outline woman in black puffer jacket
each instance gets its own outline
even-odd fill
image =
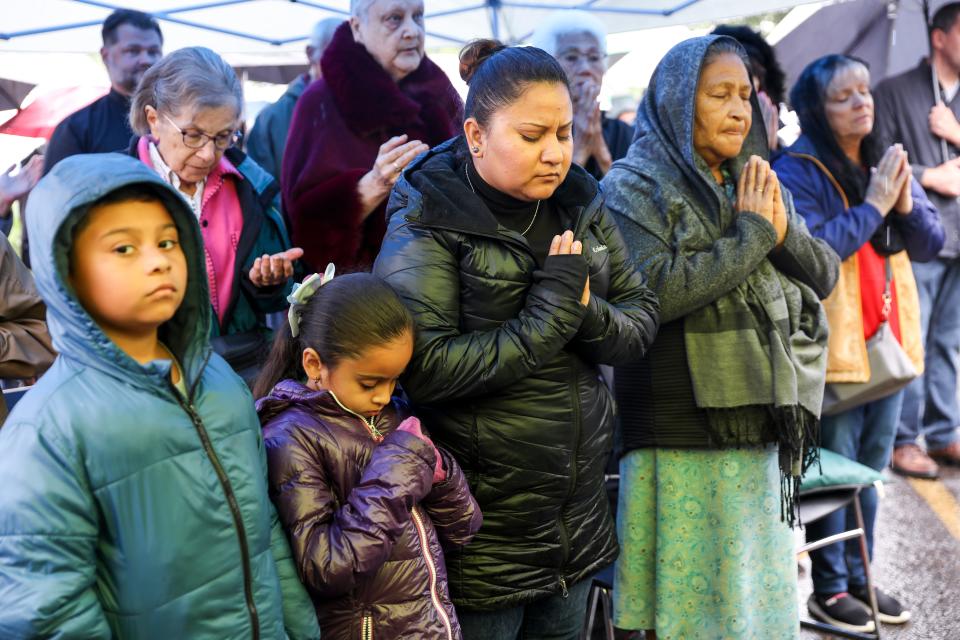
[[[388,203],[388,229],[374,272],[393,287],[413,312],[418,328],[414,357],[402,382],[433,437],[456,457],[484,514],[484,524],[472,543],[447,555],[450,586],[466,638],[534,638],[549,631],[574,638],[581,625],[589,577],[616,559],[617,543],[603,483],[604,466],[611,452],[614,404],[597,367],[641,359],[657,330],[657,303],[631,265],[617,226],[606,211],[596,181],[578,166],[572,166],[572,112],[565,74],[553,58],[537,48],[505,48],[492,41],[478,41],[461,53],[461,69],[470,84],[464,135],[429,151],[405,171]]]

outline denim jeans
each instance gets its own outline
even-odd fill
[[[924,436],[928,449],[938,449],[947,446],[958,438],[956,428],[960,423],[960,409],[957,398],[958,364],[960,357],[960,260],[946,260],[936,259],[928,263],[913,263],[913,271],[917,285],[921,310],[921,327],[925,351],[925,373],[908,386],[905,393],[901,417],[896,440],[896,446],[915,443],[920,435]]]
[[[871,468],[881,470],[889,463],[902,404],[903,390],[893,395],[834,416],[823,416],[821,424],[822,446]],[[867,584],[860,551],[859,537],[845,542],[840,542],[811,552],[813,585],[816,594],[829,595],[847,591],[850,586],[857,587]],[[857,527],[854,506],[850,505],[806,526],[807,540],[817,540]],[[869,557],[872,558],[875,525],[878,503],[876,489],[871,487],[861,491],[860,499]]]
[[[586,578],[568,588],[568,595],[565,599],[560,595],[549,596],[522,606],[489,612],[457,611],[464,640],[578,640],[584,623],[588,599],[592,578]]]

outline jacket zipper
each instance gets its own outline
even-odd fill
[[[431,552],[430,553],[426,533],[416,507],[411,510],[412,518],[416,528],[424,556],[428,569],[430,580],[430,592],[431,600],[444,625],[446,633],[447,640],[453,640],[452,629],[450,621],[448,616],[441,604],[437,592],[437,570]]]
[[[571,397],[574,403],[573,420],[573,443],[571,449],[571,476],[567,494],[561,506],[561,510],[558,521],[561,537],[562,559],[558,581],[563,599],[569,596],[566,581],[563,575],[563,570],[569,559],[570,544],[567,529],[563,519],[563,514],[575,490],[578,478],[577,467],[577,458],[581,427],[580,422],[581,408],[579,394],[579,386],[577,380],[577,373],[574,369],[570,385]]]
[[[372,614],[366,610],[363,614],[361,632],[361,640],[373,640],[373,627]]]
[[[212,445],[204,425],[194,406],[181,401],[179,392],[174,391],[180,405],[191,418],[200,439],[205,452],[213,467],[226,496],[237,533],[241,552],[241,561],[244,580],[244,591],[247,609],[252,627],[252,640],[258,640],[260,636],[258,615],[253,596],[251,571],[248,544],[240,510],[232,486]]]
[[[351,410],[343,405],[332,391],[328,390],[328,391],[340,407],[340,408],[361,420],[364,426],[369,432],[372,438],[377,442],[383,441],[384,436],[375,425],[375,418],[369,418],[369,420],[363,416]]]

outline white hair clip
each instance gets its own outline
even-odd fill
[[[286,299],[290,306],[288,312],[288,320],[291,330],[292,337],[298,337],[300,326],[300,309],[314,294],[321,286],[332,280],[335,274],[335,267],[334,263],[329,263],[322,275],[318,273],[311,274],[300,283],[295,283],[291,292]]]

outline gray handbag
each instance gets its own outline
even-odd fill
[[[832,416],[896,393],[917,377],[918,373],[913,363],[900,344],[889,325],[888,318],[892,303],[890,288],[892,277],[889,259],[885,259],[886,279],[883,297],[882,321],[877,331],[866,343],[870,370],[870,380],[862,383],[828,383],[825,389],[821,414],[825,416]]]

